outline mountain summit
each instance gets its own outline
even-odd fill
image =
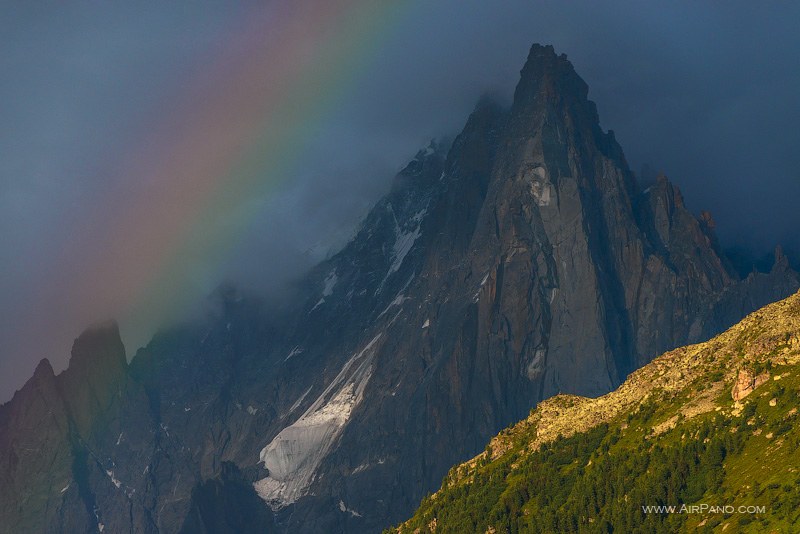
[[[756,308],[790,294],[800,286],[798,275],[783,262],[768,274],[754,273],[740,280],[718,248],[709,217],[697,218],[685,208],[680,192],[664,177],[641,192],[612,133],[603,131],[586,85],[566,58],[548,46],[533,45],[509,109],[484,97],[449,148],[435,142],[420,152],[396,177],[389,193],[371,210],[353,241],[306,276],[296,299],[282,310],[266,310],[250,299],[222,295],[218,313],[203,322],[161,332],[118,373],[108,362],[113,381],[91,391],[100,402],[75,408],[67,377],[83,372],[94,385],[92,370],[69,370],[55,378],[44,368],[0,412],[0,525],[20,525],[29,530],[172,532],[264,532],[374,532],[408,516],[424,494],[437,488],[450,466],[476,455],[499,430],[526,416],[535,404],[559,392],[592,396],[612,391],[631,372],[666,350],[711,337]],[[62,468],[30,477],[28,472],[58,456]],[[109,361],[116,361],[116,344],[106,343]],[[31,412],[26,407],[33,397],[42,409]],[[41,419],[51,409],[54,419]]]

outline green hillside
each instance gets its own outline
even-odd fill
[[[800,532],[800,431],[797,413],[800,400],[800,293],[753,313],[731,329],[708,342],[670,351],[631,375],[618,390],[596,399],[559,395],[540,404],[527,419],[507,429],[493,439],[482,454],[450,471],[438,492],[425,498],[411,519],[388,532],[408,533],[523,532]]]

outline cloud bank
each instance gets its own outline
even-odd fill
[[[593,3],[493,2],[443,0],[435,2],[409,2],[369,45],[360,71],[345,84],[335,104],[304,141],[302,161],[281,177],[279,188],[249,201],[256,214],[240,232],[227,258],[185,258],[186,285],[175,290],[199,300],[224,278],[268,293],[275,292],[344,242],[369,208],[387,189],[393,174],[431,138],[456,134],[481,94],[488,91],[508,99],[532,42],[548,43],[569,56],[590,87],[590,98],[597,102],[603,127],[614,130],[634,171],[646,164],[667,174],[683,190],[690,209],[712,211],[723,244],[765,253],[779,243],[799,255],[800,197],[800,105],[800,38],[793,22],[800,18],[800,7],[731,2],[724,5],[685,3],[648,5],[638,2]],[[66,365],[71,342],[86,325],[130,308],[108,286],[70,293],[77,277],[93,266],[84,264],[104,232],[85,215],[119,200],[120,191],[137,193],[145,184],[119,172],[119,162],[144,138],[185,82],[202,71],[210,49],[231,36],[252,5],[208,2],[199,10],[171,3],[142,9],[124,5],[61,6],[57,9],[7,5],[0,9],[0,68],[0,234],[0,400],[6,400],[30,376],[38,360],[47,356],[58,370]],[[144,343],[163,319],[156,310],[139,309],[137,324],[122,324],[129,352]],[[80,248],[64,247],[80,234]]]

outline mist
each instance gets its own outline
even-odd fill
[[[663,172],[680,187],[691,211],[710,210],[723,246],[741,248],[757,259],[780,245],[799,254],[800,142],[800,36],[796,30],[800,6],[731,2],[723,4],[614,2],[604,3],[487,2],[446,0],[408,3],[366,50],[364,64],[305,142],[303,156],[268,194],[247,200],[257,205],[256,214],[239,233],[227,256],[187,258],[185,287],[176,288],[189,310],[224,279],[266,295],[278,294],[303,272],[344,245],[368,210],[386,192],[395,173],[433,138],[457,134],[481,94],[489,92],[509,101],[531,43],[553,44],[558,53],[566,53],[588,85],[604,129],[613,129],[634,172],[646,165]],[[118,164],[158,119],[159,111],[190,77],[201,71],[209,49],[230,35],[253,5],[209,2],[198,8],[168,4],[137,8],[124,5],[86,5],[41,9],[7,4],[0,8],[0,68],[0,269],[0,401],[6,400],[26,381],[41,358],[48,357],[58,371],[66,366],[72,341],[88,325],[112,316],[120,319],[128,354],[133,354],[167,318],[145,306],[135,314],[148,319],[125,323],[130,303],[120,301],[113,288],[99,287],[77,293],[66,290],[87,272],[93,237],[103,233],[83,216],[122,192],[144,187],[133,177],[119,173]],[[82,249],[64,247],[76,233],[81,235]]]

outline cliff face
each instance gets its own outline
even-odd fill
[[[253,517],[259,528],[305,532],[374,531],[406,516],[424,493],[437,487],[450,466],[480,452],[489,436],[525,416],[533,405],[557,392],[596,396],[610,391],[631,372],[665,350],[710,337],[754,309],[798,289],[798,276],[782,261],[770,272],[738,280],[717,248],[709,217],[696,218],[684,207],[680,192],[663,177],[647,191],[640,191],[612,134],[603,132],[587,88],[568,61],[548,47],[533,46],[510,109],[482,99],[450,148],[431,143],[398,175],[388,195],[370,213],[356,236],[342,251],[310,272],[291,305],[269,311],[231,291],[218,292],[219,308],[206,321],[161,333],[126,366],[115,343],[90,344],[106,358],[103,369],[77,361],[61,376],[39,372],[17,396],[22,399],[51,386],[36,386],[49,375],[67,421],[62,440],[83,444],[64,458],[63,483],[83,477],[81,493],[41,494],[48,510],[68,510],[90,530],[98,523],[143,532],[241,531],[241,517]],[[29,401],[14,399],[0,410],[3,459],[19,454],[23,434],[34,443],[58,433],[54,422],[38,430],[17,415]],[[2,494],[2,525],[30,517],[33,526],[60,528],[57,516],[36,514],[18,491]],[[19,487],[34,487],[24,479],[30,464],[11,462],[1,471]],[[54,487],[63,481],[42,471],[43,483]],[[32,451],[31,463],[44,460]]]
[[[800,293],[762,308],[722,334],[706,342],[670,351],[630,375],[617,390],[595,399],[562,394],[543,401],[529,416],[495,436],[480,455],[451,469],[439,491],[425,499],[411,519],[390,531],[398,533],[499,532],[589,531],[658,532],[733,530],[737,532],[795,532],[800,521],[795,508],[800,498],[797,491],[800,430],[797,425],[800,360]],[[658,505],[672,506],[674,511],[658,513],[643,508]]]

